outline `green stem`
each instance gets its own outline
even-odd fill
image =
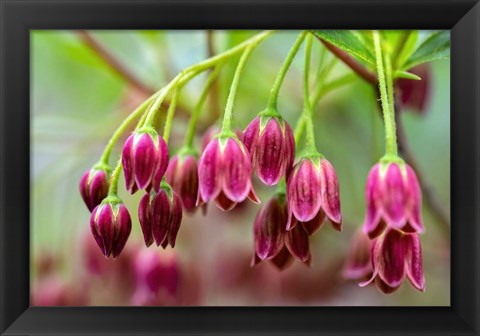
[[[112,196],[116,197],[117,196],[118,188],[118,182],[120,174],[122,170],[122,164],[121,157],[118,161],[117,165],[114,170],[111,176],[110,184],[108,194],[108,196]]]
[[[303,31],[297,38],[290,50],[275,80],[273,87],[272,86],[270,97],[268,103],[268,108],[277,109],[277,102],[280,89],[287,72],[293,60],[305,38],[308,31]]]
[[[193,146],[193,142],[195,134],[196,126],[202,110],[210,89],[219,73],[222,64],[218,64],[215,68],[210,74],[206,82],[203,90],[200,96],[196,106],[191,116],[188,126],[187,133],[185,139],[185,146],[191,149]]]
[[[178,87],[179,88],[176,88],[173,94],[167,114],[164,129],[163,137],[164,141],[168,144],[169,137],[174,114],[179,94],[182,88]]]
[[[183,86],[187,82],[200,73],[226,60],[248,48],[259,43],[275,32],[271,30],[269,31],[264,31],[228,50],[191,66],[187,68],[177,75],[167,86],[162,93],[157,99],[149,112],[145,122],[145,126],[152,126],[156,114],[160,108],[162,102],[169,92],[177,86]]]
[[[150,97],[146,100],[129,115],[120,125],[113,134],[109,140],[100,159],[100,163],[103,164],[108,165],[109,158],[114,146],[120,137],[133,120],[135,120],[140,114],[144,112],[151,102],[158,96],[159,92],[157,92]]]
[[[373,37],[374,41],[376,58],[378,78],[380,90],[381,102],[384,119],[385,132],[386,142],[386,154],[389,156],[397,156],[398,148],[397,150],[396,134],[396,130],[393,105],[389,101],[387,89],[387,79],[386,81],[382,57],[382,51],[381,47],[380,36],[378,31],[373,31]],[[391,72],[390,69],[387,69],[388,72]],[[391,100],[394,97],[390,97]]]
[[[309,78],[311,55],[312,42],[313,34],[308,34],[306,42],[305,54],[304,77],[304,108],[303,113],[306,124],[306,143],[305,145],[308,153],[318,153],[315,143],[315,136],[314,131],[312,110],[310,102],[310,96],[309,87],[310,83]]]
[[[226,106],[224,114],[222,127],[221,132],[223,134],[232,133],[231,127],[231,123],[233,115],[233,106],[235,97],[238,87],[240,77],[243,69],[249,56],[253,50],[256,45],[252,45],[247,48],[242,55],[236,68],[232,82],[227,100]]]

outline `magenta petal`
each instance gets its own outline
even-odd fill
[[[135,136],[135,140],[133,146],[133,156],[135,180],[137,185],[139,189],[144,189],[151,183],[153,175],[157,165],[157,161],[158,150],[151,135],[147,133],[143,133]]]
[[[183,206],[187,212],[192,212],[196,210],[196,201],[198,193],[198,167],[196,159],[192,156],[188,155],[180,159],[176,154],[171,160],[166,173],[166,179],[176,193],[180,196]]]
[[[243,143],[248,150],[251,156],[252,162],[254,161],[255,155],[255,149],[257,146],[257,142],[259,133],[260,121],[260,117],[257,116],[257,117],[252,120],[243,133],[242,138],[241,138]]]
[[[205,203],[217,197],[221,190],[221,175],[225,172],[221,164],[220,155],[220,151],[218,139],[214,139],[208,144],[199,161],[198,169],[199,187],[199,191],[201,198]]]
[[[90,193],[90,210],[93,210],[93,208],[101,203],[106,196],[107,198],[109,186],[106,173],[102,170],[97,170],[93,172],[93,177],[91,178],[89,195]]]
[[[225,147],[222,154],[223,168],[223,191],[229,199],[237,203],[243,202],[247,197],[250,191],[251,186],[251,182],[250,178],[251,174],[251,164],[248,152],[243,146],[243,145],[232,138],[226,140]]]
[[[288,210],[288,218],[286,228],[287,231],[289,231],[295,227],[297,225],[298,221],[290,210]]]
[[[321,185],[321,189],[322,209],[332,222],[340,224],[342,220],[340,205],[340,198],[339,185],[337,176],[333,167],[329,161],[325,159],[321,159],[321,172],[320,177]]]
[[[175,247],[176,239],[180,226],[182,219],[182,205],[180,197],[172,190],[171,210],[170,215],[170,225],[167,238],[169,245],[173,248]]]
[[[285,245],[282,250],[272,259],[270,260],[275,267],[279,270],[283,270],[287,268],[288,266],[292,264],[293,260],[293,257]]]
[[[105,256],[106,250],[102,236],[98,226],[97,219],[97,212],[98,212],[105,206],[103,205],[98,205],[93,211],[90,218],[90,226],[91,232],[97,244],[101,250]]]
[[[218,208],[219,208],[225,212],[227,212],[233,209],[237,204],[237,203],[229,199],[223,192],[220,192],[215,200],[215,202]]]
[[[130,191],[132,189],[135,179],[134,180],[133,153],[133,144],[135,136],[136,135],[132,134],[127,139],[124,144],[122,151],[122,163],[125,180],[126,185],[126,189]]]
[[[411,283],[417,290],[421,291],[425,291],[425,279],[423,271],[422,258],[422,252],[421,243],[419,238],[417,234],[406,234],[404,237],[404,242],[407,253],[406,260],[405,258],[406,266],[406,273],[408,278]]]
[[[293,169],[293,171],[288,180],[287,185],[287,191],[289,207],[297,219],[302,222],[305,222],[313,219],[320,209],[322,201],[321,196],[320,179],[315,166],[311,160],[305,159],[297,164]]]
[[[399,288],[400,284],[394,287],[391,286],[387,283],[383,281],[380,277],[376,277],[375,282],[376,287],[383,293],[386,294],[390,294],[394,292]]]
[[[112,248],[112,257],[115,258],[119,256],[123,249],[128,239],[131,232],[131,218],[129,213],[127,209],[124,204],[117,205],[115,220],[114,233]]]
[[[296,225],[293,229],[287,232],[286,236],[285,243],[289,251],[302,262],[306,262],[310,257],[309,237],[301,225]]]
[[[301,222],[301,224],[306,232],[310,236],[314,233],[320,228],[324,221],[326,216],[325,215],[324,211],[321,209],[313,219],[307,222]]]
[[[98,229],[98,233],[99,233],[103,242],[103,246],[104,248],[103,253],[105,256],[109,256],[111,252],[114,237],[113,214],[112,208],[110,204],[106,204],[99,207],[96,216],[96,225]]]
[[[254,237],[256,254],[261,260],[271,259],[277,255],[283,247],[284,243],[284,228],[286,220],[286,207],[281,204],[278,198],[272,198],[258,213],[255,219],[254,226]]]
[[[166,240],[170,224],[170,217],[171,205],[168,196],[165,191],[161,189],[157,195],[156,195],[151,203],[151,224],[153,236],[157,246],[158,246],[165,242]]]
[[[157,161],[154,170],[151,183],[155,191],[159,192],[161,182],[166,172],[167,168],[169,164],[169,150],[167,145],[163,137],[158,136]]]
[[[389,229],[386,232],[380,243],[378,259],[376,259],[377,265],[379,271],[379,275],[388,286],[394,288],[398,287],[402,282],[405,276],[405,259],[406,251],[404,242],[402,238],[404,233],[396,230]]]
[[[366,207],[367,205],[365,221],[363,228],[365,233],[372,239],[379,235],[383,230],[383,228],[379,229],[379,226],[381,218],[381,211],[378,207],[381,198],[380,185],[380,165],[376,164],[371,170],[369,174],[367,179],[366,192],[365,194],[366,198]]]
[[[260,204],[261,202],[261,201],[258,196],[257,196],[253,187],[254,186],[252,186],[249,192],[248,197],[252,202],[256,204]]]
[[[383,190],[382,197],[385,220],[389,226],[396,229],[400,229],[406,224],[406,209],[407,197],[406,182],[400,168],[396,163],[392,163],[388,167],[383,183]]]
[[[145,244],[148,248],[153,242],[153,238],[151,224],[151,216],[150,197],[149,193],[145,193],[142,197],[139,204],[138,213],[139,221],[143,235]]]
[[[256,149],[254,162],[256,171],[259,178],[262,182],[269,186],[276,185],[282,177],[284,173],[285,148],[286,146],[283,136],[283,131],[276,118],[270,118],[264,128],[261,132]]]
[[[407,175],[408,201],[408,224],[412,229],[412,231],[423,234],[424,230],[421,212],[422,202],[422,196],[420,186],[416,174],[410,166],[406,165]]]

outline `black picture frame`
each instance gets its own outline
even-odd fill
[[[128,0],[112,1],[0,0],[1,41],[0,140],[0,332],[4,335],[44,335],[73,334],[77,335],[160,334],[202,335],[231,334],[270,334],[291,335],[322,334],[349,335],[358,334],[479,335],[480,271],[479,173],[480,59],[480,3],[472,0],[449,1],[445,0],[393,1],[354,0],[298,1],[291,0],[269,1],[265,0],[249,1],[181,1]],[[29,34],[30,29],[148,29],[252,29],[269,28],[300,29],[304,28],[371,29],[451,29],[451,185],[452,230],[451,307],[185,307],[60,307],[29,307],[29,211],[30,189]]]

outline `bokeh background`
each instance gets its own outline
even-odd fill
[[[340,234],[326,224],[310,239],[313,261],[311,269],[297,261],[282,273],[266,262],[251,269],[250,262],[253,252],[253,220],[260,206],[247,201],[229,213],[223,213],[211,204],[205,217],[199,211],[193,216],[184,215],[175,249],[145,248],[136,214],[140,193],[131,197],[125,191],[121,177],[120,194],[131,213],[133,222],[132,234],[121,257],[114,261],[105,259],[91,237],[89,229],[89,213],[80,197],[78,186],[81,175],[97,161],[109,137],[125,117],[154,90],[160,88],[185,67],[237,44],[256,33],[251,31],[31,31],[31,305],[38,305],[329,305],[358,306],[379,305],[444,306],[450,304],[450,243],[449,228],[435,217],[424,201],[423,212],[426,233],[421,236],[427,287],[425,293],[416,292],[407,282],[392,295],[383,295],[373,286],[361,289],[355,281],[342,280],[341,272],[354,233],[362,224],[365,211],[364,188],[369,169],[381,157],[383,149],[383,130],[373,89],[359,79],[323,97],[314,112],[318,148],[335,167],[339,178],[344,228]],[[448,59],[431,63],[431,88],[427,109],[422,114],[406,108],[401,114],[410,148],[428,184],[446,215],[450,213],[450,70]],[[297,33],[293,31],[277,32],[257,48],[249,59],[240,83],[234,110],[234,124],[242,129],[265,107],[273,81]],[[287,75],[279,99],[279,109],[292,126],[302,110],[302,77],[303,55],[300,51]],[[189,112],[194,108],[206,77],[201,76],[187,86],[180,98],[180,107],[174,120],[170,147],[172,153],[182,144]],[[225,66],[202,115],[198,139],[223,109],[237,59],[236,57]],[[150,258],[152,253],[162,260],[164,282],[155,298],[146,300],[135,286],[142,258]],[[273,190],[262,185],[254,178],[256,190],[265,204]],[[339,61],[330,75],[334,78],[350,71]],[[314,44],[313,71],[322,47],[318,40]],[[127,132],[116,147],[111,160],[115,164]],[[157,125],[161,129],[163,121],[159,118]],[[126,76],[119,68],[132,75]]]

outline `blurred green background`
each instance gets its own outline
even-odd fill
[[[334,166],[339,177],[344,228],[340,234],[326,225],[310,239],[314,265],[310,269],[297,261],[282,273],[265,263],[253,268],[248,267],[253,251],[253,220],[260,206],[247,202],[231,213],[222,213],[211,204],[206,218],[198,212],[193,216],[184,215],[174,252],[190,289],[195,287],[195,300],[185,300],[178,304],[224,305],[450,305],[450,236],[434,218],[424,201],[423,212],[426,233],[421,236],[427,289],[425,293],[416,292],[407,282],[393,295],[383,295],[373,287],[359,288],[356,282],[342,280],[339,274],[353,234],[362,224],[365,211],[364,187],[368,171],[383,154],[383,130],[372,88],[357,78],[350,84],[325,96],[316,108],[315,121],[318,148]],[[47,295],[51,283],[83,294],[83,301],[71,301],[75,305],[129,305],[128,297],[119,299],[101,277],[91,286],[85,266],[82,243],[89,235],[89,214],[79,194],[78,183],[83,172],[96,163],[110,136],[123,119],[146,97],[106,62],[86,41],[84,33],[73,31],[31,31],[31,38],[31,268],[32,298],[38,291]],[[208,57],[207,31],[90,31],[89,35],[150,90],[159,89],[185,67]],[[425,177],[446,213],[450,214],[450,66],[448,60],[432,62],[432,88],[427,110],[422,116],[406,109],[401,115],[411,148]],[[265,108],[273,81],[298,32],[282,31],[275,34],[260,45],[250,57],[241,80],[234,108],[234,123],[243,130],[259,111]],[[302,81],[303,53],[299,52],[287,75],[280,94],[279,109],[293,127],[302,109]],[[212,115],[224,106],[238,56],[223,67],[218,84],[218,101],[211,100],[202,113],[203,130],[212,120]],[[254,31],[213,31],[210,40],[215,52],[221,52],[253,35]],[[120,194],[131,213],[134,226],[127,246],[143,246],[137,217],[138,193],[132,197],[125,193],[122,176],[120,184]],[[182,110],[192,111],[201,91],[206,76],[201,76],[187,86],[179,99]],[[188,119],[183,112],[174,119],[170,148],[172,153],[181,146]],[[254,178],[256,190],[265,204],[273,190],[263,186]],[[335,78],[350,71],[339,61],[330,77]],[[314,71],[322,45],[315,40],[312,66]],[[112,165],[117,161],[126,133],[112,154]],[[173,252],[157,248],[160,254]]]

